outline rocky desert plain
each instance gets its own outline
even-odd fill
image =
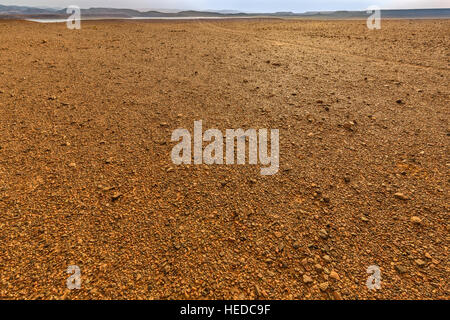
[[[83,21],[81,30],[69,30],[64,23],[49,24],[0,20],[0,299],[449,299],[449,184],[450,20],[383,20],[381,30],[368,30],[365,20],[331,21],[268,19],[169,21]],[[278,174],[262,177],[259,165],[173,165],[171,133],[178,128],[192,129],[195,120],[203,120],[203,129],[272,128],[280,131],[280,166]],[[80,266],[82,283],[80,290],[69,290],[66,286],[68,265]],[[381,269],[381,289],[369,291],[367,267],[374,265]]]

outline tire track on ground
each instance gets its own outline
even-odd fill
[[[201,27],[210,31],[227,32],[225,33],[247,36],[251,36],[256,39],[260,40],[280,46],[284,46],[284,45],[311,49],[321,51],[330,54],[330,53],[348,57],[356,58],[360,59],[371,60],[375,62],[386,63],[390,63],[395,65],[418,68],[420,69],[429,70],[431,69],[440,71],[449,72],[450,70],[449,68],[444,68],[433,66],[427,66],[419,64],[410,63],[387,59],[383,58],[379,58],[352,53],[348,53],[338,50],[334,50],[329,48],[325,48],[304,43],[298,43],[280,40],[271,39],[259,36],[258,34],[239,30],[234,30],[223,27],[221,27],[209,22],[200,22],[199,24]]]

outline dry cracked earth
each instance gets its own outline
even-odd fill
[[[234,20],[182,22],[108,21],[82,22],[82,30],[68,30],[65,25],[1,20],[0,26],[0,299],[449,299],[449,146],[450,20],[385,20],[381,30],[368,31],[365,21]],[[260,176],[260,165],[174,165],[171,160],[171,132],[179,127],[192,131],[194,120],[203,120],[203,129],[271,128],[280,130],[280,171],[274,176]],[[81,290],[66,289],[68,265],[80,266],[82,283]],[[380,266],[382,280],[380,290],[369,290],[366,285],[370,265]]]

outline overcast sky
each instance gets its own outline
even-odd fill
[[[289,11],[299,12],[321,10],[337,10],[341,9],[354,10],[363,10],[372,5],[377,5],[383,8],[450,8],[450,0],[312,0],[209,0],[0,0],[0,4],[7,5],[21,5],[36,6],[65,7],[69,5],[77,5],[83,8],[94,7],[135,8],[141,9],[146,8],[181,9],[212,9],[216,10],[221,9],[229,9],[245,11],[258,12]]]

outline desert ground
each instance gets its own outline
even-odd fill
[[[368,30],[365,21],[302,21],[253,19],[222,21],[83,21],[81,30],[68,30],[65,24],[41,24],[23,21],[0,21],[0,298],[7,299],[449,299],[449,184],[450,20],[382,20],[382,30]],[[203,129],[272,128],[280,130],[280,171],[272,176],[261,176],[259,165],[173,165],[171,133],[179,127],[192,131],[194,120],[203,120]],[[80,266],[82,283],[80,290],[66,288],[68,265]],[[370,290],[365,286],[371,264],[381,269],[381,290]]]

